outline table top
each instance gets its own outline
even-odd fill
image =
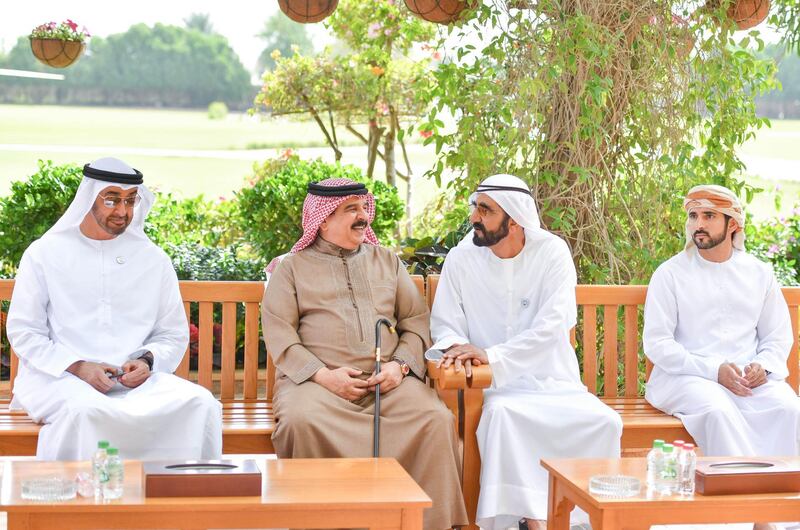
[[[754,510],[758,504],[769,504],[777,501],[797,501],[800,508],[800,493],[778,493],[704,496],[698,494],[687,497],[679,495],[662,496],[658,494],[648,494],[646,486],[646,458],[621,458],[619,459],[550,459],[542,460],[542,466],[576,492],[581,497],[587,499],[592,506],[602,507],[648,503],[655,505],[686,503],[720,504],[743,503],[753,504]],[[636,477],[641,481],[642,487],[638,496],[627,498],[614,498],[592,495],[588,490],[589,479],[596,475],[618,475],[618,474]],[[719,461],[730,460],[730,457],[701,457],[697,461]],[[787,457],[780,459],[790,463],[800,464],[800,457]]]
[[[60,510],[67,506],[77,511],[88,511],[99,508],[124,511],[128,508],[145,506],[154,510],[162,509],[196,511],[210,510],[222,504],[269,507],[295,507],[299,509],[330,507],[355,509],[384,508],[400,504],[406,507],[428,507],[433,504],[427,495],[395,460],[390,458],[336,459],[278,459],[254,458],[262,472],[262,495],[258,497],[198,497],[146,498],[143,494],[143,478],[142,463],[137,461],[125,461],[124,495],[121,499],[104,503],[82,497],[56,504]],[[90,462],[44,462],[29,460],[4,459],[0,464],[0,510],[12,512],[18,509],[29,511],[51,511],[55,505],[24,500],[20,496],[22,479],[53,476],[72,479],[80,472],[90,472]]]

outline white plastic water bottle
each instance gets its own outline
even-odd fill
[[[659,489],[662,494],[669,495],[677,491],[678,471],[677,458],[672,444],[663,444],[664,459],[663,464],[661,469]]]
[[[119,456],[117,448],[109,447],[107,451],[107,469],[108,479],[103,489],[104,499],[109,500],[118,499],[122,496],[124,480],[124,469],[122,461]]]
[[[664,441],[656,438],[653,442],[652,449],[647,454],[647,489],[653,491],[658,489],[659,478],[661,471],[661,467],[663,463],[663,453],[662,448]]]
[[[94,490],[94,494],[95,500],[102,500],[105,486],[108,480],[107,463],[107,451],[109,447],[109,442],[105,440],[98,441],[97,448],[92,458],[92,479]]]
[[[694,494],[695,490],[695,476],[697,457],[695,451],[694,444],[685,444],[680,454],[679,465],[679,492],[683,495],[690,496]]]

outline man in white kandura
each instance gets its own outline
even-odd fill
[[[622,422],[617,414],[587,391],[581,382],[576,355],[570,343],[570,329],[576,324],[576,273],[569,249],[563,240],[541,228],[535,203],[527,184],[512,175],[495,175],[482,182],[470,199],[472,232],[447,255],[432,310],[431,329],[435,343],[433,348],[444,351],[443,365],[471,371],[471,366],[488,363],[492,369],[492,387],[485,391],[482,415],[477,433],[481,459],[481,489],[477,512],[477,525],[490,530],[506,529],[524,518],[529,528],[544,528],[547,515],[548,479],[539,459],[559,457],[619,457]],[[573,522],[585,521],[585,514],[573,512]]]
[[[791,456],[800,454],[800,398],[784,380],[788,376],[787,359],[793,342],[789,312],[780,288],[769,265],[746,253],[744,246],[744,212],[736,195],[726,188],[714,185],[693,187],[683,202],[687,213],[685,250],[663,263],[654,273],[649,284],[645,308],[643,341],[645,354],[655,365],[647,385],[646,398],[655,407],[679,417],[704,454],[714,456]],[[770,527],[756,524],[756,528]]]
[[[73,201],[60,220],[24,252],[18,271],[6,327],[10,341],[21,362],[14,388],[13,408],[24,408],[36,422],[44,423],[38,438],[37,458],[48,460],[89,460],[99,439],[109,440],[125,459],[209,459],[221,457],[221,405],[206,389],[171,374],[177,367],[188,345],[188,327],[176,275],[166,254],[149,240],[143,230],[144,221],[153,203],[153,194],[142,185],[142,173],[113,158],[103,158],[83,167],[84,177]]]

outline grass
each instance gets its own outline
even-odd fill
[[[327,147],[323,136],[314,123],[279,118],[263,119],[233,112],[224,120],[209,120],[204,111],[89,107],[0,105],[0,144],[24,144],[32,147],[25,151],[0,149],[0,195],[6,194],[12,181],[24,179],[36,170],[38,159],[50,159],[57,163],[84,163],[102,156],[118,156],[144,172],[147,182],[154,187],[188,197],[202,194],[209,198],[229,197],[246,182],[254,162],[278,155],[284,147],[298,148],[300,156],[333,160],[332,151]],[[800,120],[775,120],[770,128],[762,129],[739,150],[743,156],[773,162],[782,158],[780,187],[783,199],[780,211],[774,208],[775,174],[751,167],[756,175],[747,177],[748,182],[765,189],[748,207],[758,220],[786,212],[800,200],[800,180],[788,180],[798,177],[791,161],[800,160]],[[415,176],[412,212],[420,212],[438,191],[434,183],[420,176],[436,162],[432,147],[414,143],[409,148]],[[343,162],[366,168],[366,151],[362,145],[342,129],[340,139],[345,144]],[[402,182],[397,189],[405,199],[405,186]],[[378,161],[376,175],[382,175],[383,165]]]

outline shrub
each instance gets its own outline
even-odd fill
[[[331,178],[346,178],[365,183],[370,192],[376,197],[376,214],[372,227],[381,242],[388,245],[394,244],[394,233],[403,213],[403,204],[396,190],[382,182],[368,179],[358,167],[327,163],[321,160],[305,161],[294,156],[284,160],[269,160],[260,166],[254,167],[255,177],[252,187],[245,187],[236,194],[238,203],[240,228],[246,241],[266,260],[287,252],[302,234],[302,207],[309,183]]]
[[[225,119],[228,113],[228,109],[227,105],[223,102],[219,101],[214,101],[209,104],[207,113],[208,119],[213,120],[220,120]]]
[[[770,220],[760,223],[746,223],[746,246],[748,251],[760,259],[771,264],[778,280],[783,285],[800,285],[800,206],[796,206],[789,216]]]
[[[63,214],[74,197],[82,177],[82,169],[75,164],[55,165],[50,161],[38,160],[38,170],[25,181],[12,182],[10,195],[0,198],[0,264],[2,276],[13,277],[23,253],[32,242],[42,236]]]
[[[240,245],[233,245],[222,247],[208,247],[197,243],[185,242],[180,244],[167,244],[164,249],[171,258],[179,279],[184,280],[216,281],[261,280],[265,279],[263,270],[265,265],[262,260],[249,258]]]

